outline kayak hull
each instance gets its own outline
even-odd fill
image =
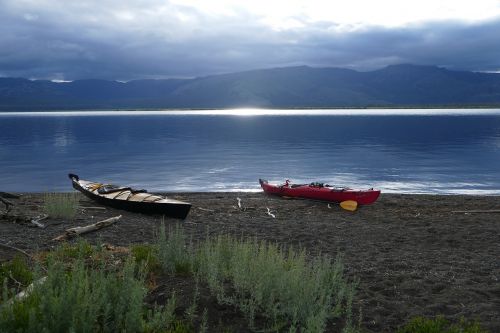
[[[366,190],[339,189],[326,186],[316,186],[308,184],[298,185],[293,185],[291,186],[287,184],[281,185],[276,185],[270,184],[265,180],[259,179],[263,191],[267,194],[282,196],[301,198],[332,202],[340,202],[350,200],[356,201],[360,205],[366,205],[374,203],[380,195],[381,191],[372,189]]]
[[[92,190],[89,188],[89,184],[98,184],[81,180],[76,175],[70,174],[73,188],[79,191],[87,197],[103,205],[127,211],[149,214],[162,215],[175,218],[184,219],[186,218],[191,208],[191,204],[186,202],[170,199],[161,196],[149,194],[142,194],[144,198],[153,199],[157,201],[132,201],[124,199],[128,193],[121,195],[117,192],[110,195],[105,195],[99,194],[96,190]]]

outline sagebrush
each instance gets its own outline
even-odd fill
[[[184,274],[188,269],[197,279],[206,283],[219,303],[233,305],[239,308],[248,319],[250,327],[254,327],[256,315],[266,317],[272,330],[279,330],[286,327],[288,331],[319,332],[324,330],[329,319],[342,317],[346,324],[344,329],[353,332],[357,330],[352,323],[352,301],[355,291],[355,284],[348,282],[343,274],[344,268],[340,257],[333,260],[327,256],[308,258],[304,250],[285,249],[275,244],[264,241],[239,239],[229,236],[208,237],[198,244],[188,244],[181,228],[177,226],[166,231],[164,227],[160,228],[157,247],[160,263],[166,272],[176,273],[180,268]]]
[[[77,213],[78,208],[79,196],[75,193],[48,193],[44,195],[43,209],[46,214],[53,218],[59,218],[74,219]]]

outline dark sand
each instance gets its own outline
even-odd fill
[[[260,193],[186,193],[171,196],[192,203],[193,207],[187,219],[183,223],[186,233],[195,240],[203,238],[208,234],[228,234],[248,236],[294,246],[303,246],[312,254],[324,253],[334,256],[343,252],[347,275],[360,281],[355,305],[362,308],[362,325],[366,331],[389,332],[416,315],[433,316],[440,314],[453,321],[458,321],[460,317],[479,320],[490,332],[500,332],[500,213],[467,214],[451,212],[457,210],[500,209],[500,197],[467,196],[392,195],[384,194],[374,205],[362,207],[353,213],[342,210],[332,203],[329,209],[326,203],[270,197]],[[0,241],[30,252],[55,246],[50,240],[72,226],[83,225],[121,214],[124,218],[110,228],[82,236],[90,241],[126,246],[133,243],[147,243],[153,240],[153,231],[159,225],[161,218],[125,212],[108,208],[104,210],[82,210],[75,221],[46,220],[47,228],[41,229],[25,224],[14,223],[0,219]],[[31,215],[38,215],[43,198],[41,194],[26,194],[19,200],[10,198],[16,205],[16,211]],[[10,259],[16,252],[0,247],[0,260]],[[82,196],[80,206],[99,206]],[[237,196],[243,200],[244,212],[237,208]],[[267,213],[267,206],[277,217],[272,219]],[[176,224],[177,220],[165,219],[166,224]],[[173,283],[187,283],[173,279]]]

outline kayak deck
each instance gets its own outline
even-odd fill
[[[377,200],[380,194],[380,190],[369,189],[367,190],[353,190],[349,188],[335,187],[319,183],[303,184],[291,184],[287,181],[281,185],[276,185],[270,184],[265,180],[260,179],[259,181],[265,193],[282,196],[302,198],[333,202],[340,202],[350,200],[356,201],[358,204],[363,205],[371,204]]]
[[[129,187],[122,187],[83,180],[79,179],[78,175],[69,174],[73,187],[89,198],[105,205],[120,209],[136,212],[150,214],[158,214],[176,218],[185,219],[192,205],[183,201],[172,199],[159,195],[151,194],[144,190],[135,190]]]

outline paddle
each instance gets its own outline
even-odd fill
[[[354,211],[357,209],[357,205],[358,205],[356,201],[352,200],[348,200],[340,202],[340,207],[346,210],[350,211]]]

